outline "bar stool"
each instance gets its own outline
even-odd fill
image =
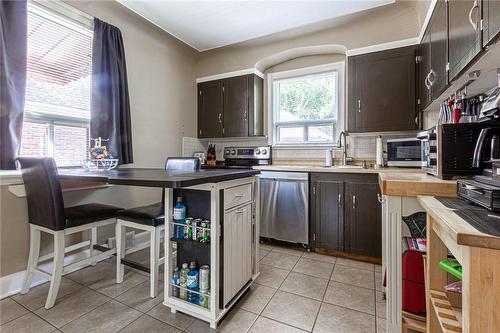
[[[97,241],[97,228],[103,226],[116,223],[116,213],[123,208],[113,206],[93,203],[70,207],[65,207],[55,161],[51,158],[33,158],[23,157],[17,159],[20,164],[26,193],[30,230],[30,249],[26,276],[20,294],[26,294],[30,289],[34,273],[40,275],[51,281],[45,306],[46,310],[54,306],[61,281],[63,275],[77,268],[93,265],[98,261],[116,253],[114,248],[95,255],[93,247]],[[90,246],[90,257],[74,263],[64,266],[64,257],[66,252]],[[51,255],[39,256],[41,231],[53,235],[54,239],[54,250]],[[90,240],[65,248],[65,236],[84,231],[91,231]],[[54,258],[52,272],[50,273],[38,267],[39,262]]]
[[[144,247],[139,245],[128,249],[125,248],[126,227],[146,231],[150,233],[150,269],[141,269],[150,272],[150,297],[155,298],[158,293],[159,270],[161,265],[165,264],[165,258],[160,258],[160,254],[161,234],[165,227],[164,204],[164,189],[161,202],[150,205],[127,209],[119,212],[117,216],[116,231],[117,257],[117,266],[116,279],[117,283],[122,283],[124,274],[124,264],[129,263],[123,258],[128,254],[141,250]],[[165,170],[170,170],[195,171],[200,169],[200,160],[197,158],[188,158],[176,157],[167,159],[165,165]]]

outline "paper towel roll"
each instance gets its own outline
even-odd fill
[[[378,136],[376,140],[376,166],[381,167],[383,166],[383,150],[382,137],[380,136]]]

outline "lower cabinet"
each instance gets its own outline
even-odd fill
[[[371,179],[350,181],[346,182],[345,191],[346,203],[344,212],[345,214],[345,230],[344,234],[345,252],[380,258],[382,253],[381,234],[381,206],[378,200],[377,194],[380,194],[378,181],[372,182]]]
[[[253,220],[252,215],[252,203],[248,203],[225,211],[224,215],[223,230],[224,235],[223,246],[224,250],[223,271],[223,304],[227,305],[246,283],[252,279],[252,224]]]
[[[378,201],[379,187],[377,174],[346,174],[312,173],[311,178],[311,200],[310,204],[311,210],[311,246],[324,249],[372,257],[381,258],[381,207]]]

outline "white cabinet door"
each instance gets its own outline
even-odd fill
[[[223,235],[224,239],[223,281],[224,306],[230,301],[252,277],[252,204],[250,203],[225,212],[224,217]]]

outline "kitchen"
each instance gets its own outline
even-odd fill
[[[2,36],[2,120],[0,326],[2,331],[126,331],[359,332],[496,332],[498,325],[498,255],[500,235],[494,223],[497,185],[498,116],[500,1],[454,1],[268,2],[142,2],[122,1],[2,1],[1,18],[12,23]],[[110,86],[97,73],[110,75]],[[24,51],[28,62],[18,61]],[[259,15],[267,10],[273,17]]]

